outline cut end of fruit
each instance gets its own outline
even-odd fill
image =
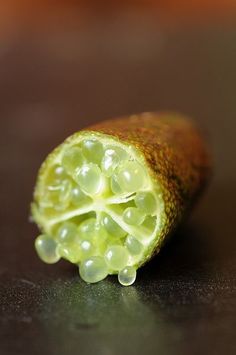
[[[86,131],[77,133],[58,148],[48,158],[41,168],[35,191],[35,200],[32,206],[32,212],[34,220],[40,227],[43,234],[36,239],[35,246],[39,256],[45,263],[54,263],[62,258],[78,265],[81,278],[88,283],[95,283],[104,279],[110,274],[117,274],[120,284],[128,286],[134,283],[136,278],[136,271],[150,256],[157,245],[164,212],[162,194],[159,184],[153,180],[145,161],[144,155],[135,148],[104,134]]]

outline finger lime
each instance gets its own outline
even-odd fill
[[[40,169],[32,205],[32,214],[42,233],[36,240],[35,245],[39,257],[46,263],[54,263],[63,258],[78,265],[81,278],[88,283],[94,283],[103,280],[108,274],[117,274],[119,282],[125,286],[135,283],[137,269],[144,264],[159,251],[165,239],[175,228],[203,190],[210,172],[208,153],[201,136],[192,122],[176,114],[163,114],[147,113],[120,119],[102,122],[85,130],[76,133],[70,137],[50,154]]]

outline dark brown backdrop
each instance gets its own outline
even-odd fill
[[[141,354],[235,354],[236,290],[235,186],[236,171],[235,160],[236,103],[235,98],[236,66],[236,28],[233,21],[208,21],[185,25],[160,21],[154,13],[127,11],[96,17],[81,23],[79,13],[72,13],[70,24],[56,21],[44,26],[42,20],[40,26],[20,26],[18,22],[10,21],[0,35],[0,205],[1,221],[0,270],[0,354],[49,354]],[[128,288],[121,288],[113,277],[96,285],[87,285],[80,281],[76,268],[63,262],[54,266],[46,266],[38,260],[33,248],[33,241],[38,232],[28,221],[29,209],[36,172],[48,152],[71,133],[98,120],[136,112],[165,109],[175,110],[194,117],[207,131],[215,162],[214,177],[209,190],[185,227],[177,233],[159,257],[140,271],[136,285]]]

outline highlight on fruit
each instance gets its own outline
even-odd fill
[[[180,222],[202,192],[210,174],[209,158],[203,139],[191,121],[176,114],[146,113],[118,119],[105,121],[74,134],[50,154],[40,169],[35,189],[32,207],[32,216],[42,232],[35,241],[35,247],[39,256],[45,263],[52,264],[57,262],[62,258],[78,266],[81,278],[88,283],[95,283],[104,279],[109,275],[116,274],[121,285],[128,286],[135,282],[137,270],[159,251],[163,243]]]

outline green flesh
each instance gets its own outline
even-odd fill
[[[47,263],[54,263],[63,258],[78,265],[81,278],[88,283],[98,282],[110,274],[118,274],[118,281],[125,286],[133,284],[136,278],[136,271],[151,254],[157,244],[163,211],[163,203],[159,185],[152,180],[143,155],[133,147],[120,142],[113,137],[98,133],[90,132],[81,132],[73,136],[53,152],[42,166],[35,192],[35,201],[32,206],[33,218],[44,233],[36,239],[36,249],[40,258]]]

